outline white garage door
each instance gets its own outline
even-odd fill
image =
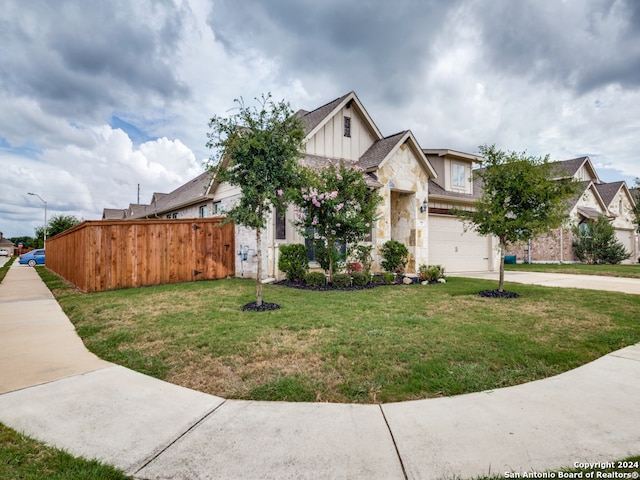
[[[634,263],[638,261],[638,259],[633,257],[637,256],[636,255],[635,248],[635,232],[628,230],[615,229],[617,239],[622,243],[627,252],[631,254],[631,258],[622,263]]]
[[[439,264],[445,266],[445,272],[478,271],[486,271],[491,269],[492,265],[491,259],[492,251],[490,238],[478,235],[475,231],[469,230],[465,232],[461,221],[454,217],[430,215],[428,236],[429,250],[429,264]]]

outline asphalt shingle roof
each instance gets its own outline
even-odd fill
[[[310,112],[304,110],[300,110],[295,114],[306,124],[305,133],[308,134],[342,102],[345,98],[354,92],[349,92],[349,93],[330,102]]]
[[[384,138],[375,142],[359,159],[358,166],[366,170],[368,170],[378,166],[397,145],[407,132],[406,130]]]
[[[620,181],[616,182],[598,184],[595,184],[596,189],[602,198],[604,202],[607,207],[612,202],[615,196],[625,183],[624,181]]]

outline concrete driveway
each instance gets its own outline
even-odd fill
[[[634,294],[640,294],[640,279],[617,277],[555,273],[523,272],[505,271],[505,282],[537,285],[544,286],[598,290]],[[448,275],[454,277],[461,277],[485,279],[499,281],[499,272],[457,272]]]

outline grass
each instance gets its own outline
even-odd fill
[[[68,453],[58,449],[50,447],[17,432],[0,423],[0,478],[4,479],[39,480],[45,479],[52,480],[119,480],[132,479],[119,470],[94,460],[74,457]]]
[[[503,300],[480,298],[476,292],[495,287],[495,282],[452,277],[447,284],[379,287],[371,290],[316,292],[264,285],[265,300],[280,304],[282,309],[269,312],[240,312],[241,306],[254,300],[255,282],[237,279],[178,284],[87,294],[79,293],[46,269],[38,269],[89,349],[100,357],[167,381],[227,398],[238,399],[366,403],[389,402],[460,394],[514,385],[558,374],[586,363],[612,351],[640,341],[640,296],[591,291],[516,285],[506,285],[521,294],[519,299]]]
[[[505,270],[510,271],[523,271],[572,274],[595,275],[636,278],[640,278],[640,264],[624,265],[598,265],[576,264],[526,264],[505,264]]]
[[[0,284],[8,272],[8,271],[11,266],[16,259],[18,257],[14,256],[6,262],[1,268],[0,266]]]

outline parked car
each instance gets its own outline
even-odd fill
[[[38,250],[33,250],[27,253],[20,255],[19,260],[19,264],[26,264],[30,266],[40,265],[45,264],[45,249],[36,249]]]
[[[0,249],[0,256],[9,256],[9,252],[8,250],[3,248],[4,249]]]

